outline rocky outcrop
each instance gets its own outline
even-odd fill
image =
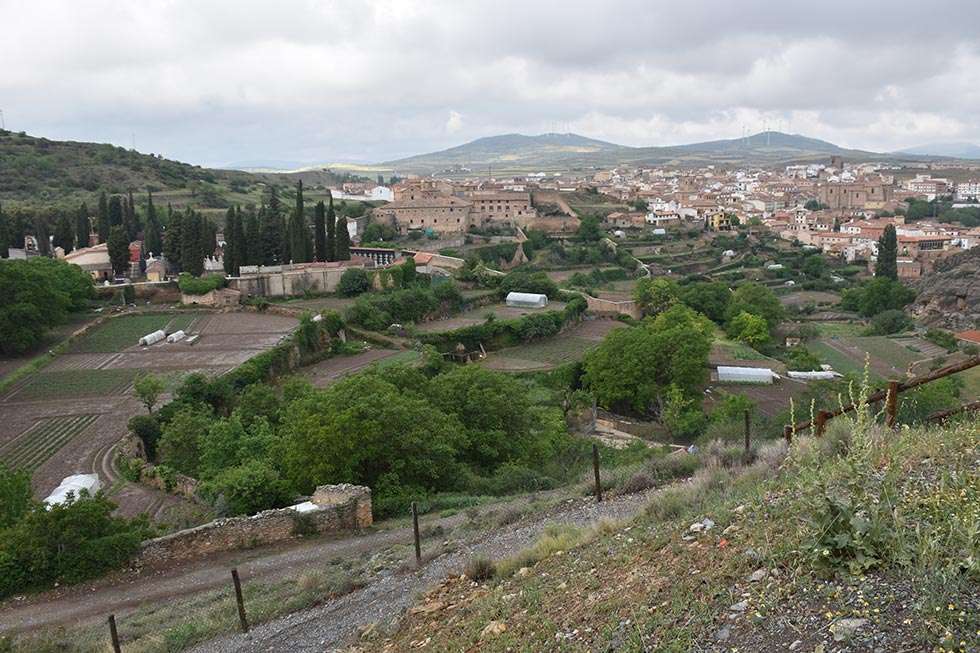
[[[911,308],[911,312],[924,323],[933,326],[940,326],[955,330],[976,328],[980,321],[980,246],[969,250],[943,258],[937,261],[932,272],[922,277],[917,284],[918,296]]]

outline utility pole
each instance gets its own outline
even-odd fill
[[[4,115],[2,109],[0,109],[0,129],[6,130],[5,129],[5,124]]]

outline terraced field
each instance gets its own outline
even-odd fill
[[[129,315],[108,320],[98,328],[88,333],[71,348],[72,353],[113,353],[137,345],[139,338],[155,330],[166,329],[173,331],[180,329],[187,329],[199,314],[187,313],[178,315],[160,314]]]
[[[99,415],[87,414],[52,418],[41,420],[14,440],[10,442],[0,450],[0,461],[12,468],[22,468],[32,472],[63,446],[95,421]]]
[[[68,399],[89,396],[119,395],[132,384],[140,370],[136,368],[117,368],[115,369],[68,369],[39,372],[27,378],[24,383],[14,388],[6,398],[18,401],[36,401],[56,399]]]

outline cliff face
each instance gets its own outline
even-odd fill
[[[934,326],[941,326],[955,330],[976,328],[980,322],[980,246],[948,257],[936,262],[934,270],[920,279],[917,285],[919,294],[910,311],[925,323]]]

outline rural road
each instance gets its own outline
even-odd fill
[[[501,529],[470,534],[455,549],[427,563],[421,570],[408,572],[388,569],[379,572],[364,587],[325,603],[254,627],[247,638],[240,635],[224,636],[198,646],[194,651],[318,651],[343,643],[365,625],[395,620],[417,595],[450,574],[459,573],[470,556],[484,554],[499,559],[529,546],[550,522],[585,526],[604,518],[619,519],[632,516],[644,506],[649,492],[608,499],[599,505],[590,498],[571,498]],[[394,545],[411,543],[411,528],[406,526],[335,539],[320,538],[279,546],[217,555],[192,564],[154,572],[120,572],[104,579],[0,604],[0,633],[27,632],[44,626],[75,625],[102,620],[111,612],[124,624],[126,615],[140,607],[168,603],[229,584],[229,568],[237,566],[244,582],[297,576],[307,568],[320,568],[325,560],[341,557],[359,557]],[[467,516],[461,514],[425,521],[426,528],[438,525],[447,530],[463,522]]]

